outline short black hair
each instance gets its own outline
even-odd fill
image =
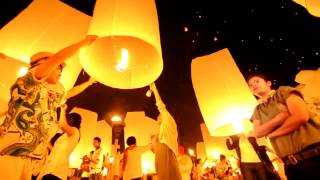
[[[220,154],[220,160],[226,159],[226,156],[222,154]]]
[[[66,115],[67,122],[70,126],[75,127],[78,129],[80,129],[81,122],[81,118],[82,119],[80,114],[76,113],[71,113]]]
[[[128,137],[126,142],[128,146],[136,144],[136,138],[133,136],[129,136],[131,137]]]
[[[246,82],[250,82],[248,81],[254,77],[258,77],[264,79],[265,81],[269,81],[269,79],[265,74],[257,72],[253,73],[252,73],[247,76],[246,81]]]
[[[101,138],[99,137],[94,137],[94,141],[95,140],[99,142],[101,142]]]

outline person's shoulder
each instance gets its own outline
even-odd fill
[[[294,87],[290,86],[278,86],[280,87],[276,90],[279,91],[285,91],[295,89]]]
[[[303,96],[299,89],[296,88],[291,86],[281,86],[277,89],[276,94],[286,96],[284,97],[288,97],[290,94],[294,93],[302,97],[303,99]]]

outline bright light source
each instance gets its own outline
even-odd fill
[[[244,131],[244,127],[243,126],[242,121],[233,121],[232,123],[231,121],[234,131],[237,132],[243,132]]]
[[[121,55],[120,62],[115,66],[117,67],[115,67],[118,72],[122,72],[127,69],[128,65],[128,61],[129,55],[127,54],[129,54],[127,49],[123,48],[121,50]]]
[[[103,167],[102,174],[102,176],[106,176],[108,173],[108,169],[105,167]]]
[[[28,72],[28,68],[24,66],[22,66],[19,71],[18,76],[18,77],[22,77],[23,76]]]
[[[122,118],[119,116],[116,115],[112,117],[111,120],[113,122],[118,122],[122,121]]]
[[[190,156],[194,156],[195,154],[193,149],[188,149],[188,152]]]
[[[153,92],[149,89],[146,93],[147,98],[148,97],[151,97],[152,93]]]
[[[112,155],[109,159],[109,162],[112,164],[114,161],[114,157]]]

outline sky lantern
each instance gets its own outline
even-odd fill
[[[111,87],[123,89],[132,89],[146,86],[153,82],[158,78],[162,71],[163,67],[157,11],[154,0],[101,0],[97,0],[95,6],[93,15],[88,34],[98,35],[99,37],[94,43],[80,51],[80,59],[83,67],[87,73],[101,83]]]
[[[318,0],[293,0],[293,1],[307,9],[308,12],[312,15],[318,17],[320,17],[320,1]]]
[[[316,69],[318,70],[302,70],[297,73],[295,79],[296,82],[300,84],[300,87],[305,99],[315,98],[319,98],[320,100],[320,82],[319,84],[320,78],[320,68]]]
[[[206,125],[207,126],[211,136],[228,136],[233,134],[237,134],[251,128],[251,123],[247,120],[250,118],[257,103],[256,99],[252,94],[245,80],[227,48],[205,56],[195,58],[192,62],[191,69],[191,73],[193,86],[199,107]]]
[[[26,72],[27,69],[28,71],[29,64],[24,62],[17,59],[12,58],[8,56],[1,56],[0,54],[0,73],[1,71],[0,80],[0,113],[6,111],[8,107],[8,103],[10,99],[10,89],[12,85],[13,85],[17,78],[23,76]],[[0,125],[2,121],[0,119]]]
[[[200,159],[205,160],[207,157],[206,153],[205,146],[204,142],[197,142],[196,144],[196,148],[197,158]]]
[[[236,152],[232,150],[233,151],[228,150],[227,146],[226,145],[226,141],[228,138],[228,136],[212,136],[210,135],[207,127],[206,124],[202,123],[200,125],[202,135],[204,142],[205,149],[206,153],[208,159],[217,160],[219,159],[221,154],[222,154],[226,155],[227,159],[228,159],[233,156],[236,156]]]
[[[57,0],[35,0],[25,9],[1,29],[0,34],[0,51],[10,57],[29,63],[30,56],[37,52],[43,51],[56,52],[69,45],[81,40],[86,36],[91,18],[84,14]],[[63,72],[60,80],[67,90],[68,89],[72,88],[82,68],[77,55],[76,55],[66,61],[67,66]]]

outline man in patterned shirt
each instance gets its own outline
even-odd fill
[[[64,61],[76,53],[82,47],[90,44],[98,37],[89,35],[86,38],[55,53],[41,52],[34,54],[31,58],[29,72],[24,76],[19,78],[11,88],[11,98],[8,104],[8,108],[4,122],[0,125],[0,165],[1,171],[7,173],[0,173],[0,179],[31,179],[32,170],[37,161],[41,160],[45,156],[47,147],[51,138],[56,133],[57,108],[64,103],[65,99],[78,94],[92,83],[92,80],[69,91],[66,95],[63,86],[59,83],[59,79],[64,66]]]

